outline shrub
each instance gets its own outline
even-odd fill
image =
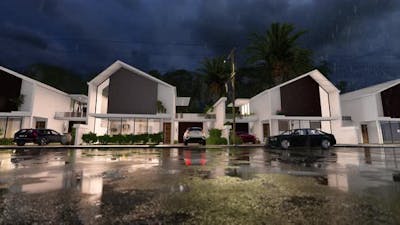
[[[226,138],[222,138],[221,135],[222,135],[222,131],[218,129],[212,129],[210,130],[209,131],[209,136],[206,141],[207,144],[216,145],[223,145],[227,144],[227,142]]]
[[[158,144],[163,141],[163,133],[161,132],[159,133],[153,134],[149,134],[149,140],[150,138],[149,142],[153,143]]]
[[[161,132],[159,133],[153,134],[149,134],[147,133],[135,135],[131,134],[125,135],[119,134],[110,136],[110,135],[97,136],[93,133],[85,134],[82,136],[82,140],[86,143],[94,143],[98,141],[101,144],[140,144],[153,143],[158,144],[163,141],[163,133]]]
[[[107,144],[109,143],[111,139],[109,135],[105,135],[101,136],[98,136],[98,141],[102,144]]]
[[[230,139],[230,144],[243,144],[243,142],[241,138],[237,135],[234,136],[231,132]]]
[[[94,133],[91,132],[87,134],[83,134],[82,137],[83,142],[90,144],[97,142],[97,135]]]
[[[210,137],[221,137],[222,133],[223,132],[219,129],[210,129],[209,132]]]
[[[14,143],[13,144],[13,139],[11,138],[1,138],[0,141],[0,145],[13,145]]]
[[[71,135],[71,144],[73,145],[75,143],[76,129],[77,128],[72,128]]]

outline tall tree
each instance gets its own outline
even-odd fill
[[[298,40],[306,31],[299,31],[295,32],[295,28],[292,24],[282,23],[284,24],[277,23],[273,23],[265,34],[254,34],[250,37],[251,42],[247,49],[250,55],[249,61],[253,63],[261,63],[265,68],[265,73],[271,75],[275,82],[280,82],[312,69],[311,51],[298,46]]]
[[[230,76],[230,70],[229,63],[225,63],[224,57],[216,57],[214,58],[206,58],[203,62],[200,71],[205,77],[205,81],[207,85],[210,92],[210,101],[215,101],[221,97],[225,95],[225,84],[227,83]]]

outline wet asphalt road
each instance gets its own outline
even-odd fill
[[[400,172],[400,149],[390,148],[335,148],[328,151],[301,149],[286,151],[260,148],[236,149],[188,149],[168,149],[50,150],[13,150],[0,152],[0,224],[260,224],[400,224],[400,182],[395,182],[394,175]]]

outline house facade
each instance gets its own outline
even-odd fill
[[[338,143],[356,143],[356,128],[351,126],[344,127],[342,123],[341,107],[340,105],[339,90],[317,70],[314,70],[272,88],[268,89],[249,99],[239,99],[234,103],[239,109],[237,120],[237,130],[246,131],[255,135],[261,142],[265,142],[267,137],[280,134],[284,131],[291,129],[304,128],[315,128],[335,135]],[[231,121],[231,118],[225,118],[225,121]],[[221,119],[221,116],[216,117]]]
[[[381,144],[392,143],[400,143],[400,79],[398,79],[350,92],[340,96],[343,113],[343,116],[347,119],[347,123],[357,127],[358,134],[357,143],[377,143]]]
[[[78,100],[74,100],[72,96],[64,92],[11,70],[0,66],[0,138],[12,138],[15,132],[22,128],[47,128],[55,130],[61,133],[68,133],[69,124],[75,122],[82,123],[86,122],[86,118],[83,114],[78,117],[74,112],[79,112],[77,107],[73,105],[78,103],[81,107],[79,110],[84,111],[84,102]],[[69,113],[68,117],[62,116],[61,113]]]
[[[176,109],[176,89],[175,87],[160,80],[121,61],[116,61],[88,83],[88,129],[93,132],[99,135],[132,134],[155,133],[164,132],[164,143],[172,143],[175,134],[175,130],[173,126]]]

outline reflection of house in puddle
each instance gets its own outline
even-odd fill
[[[247,150],[234,151],[230,155],[228,159],[228,163],[229,167],[224,170],[225,175],[236,177],[239,177],[243,179],[249,179],[253,178],[256,174],[265,173],[267,169],[266,163],[267,157],[265,152],[263,148],[253,149],[249,151]]]
[[[10,170],[15,168],[15,166],[11,161],[11,152],[0,152],[0,172]]]
[[[328,166],[328,185],[343,191],[359,191],[366,188],[372,187],[376,187],[391,183],[393,180],[392,173],[386,169],[398,169],[398,157],[400,157],[395,150],[387,148],[365,148],[365,149],[354,151],[337,151],[337,163]]]

